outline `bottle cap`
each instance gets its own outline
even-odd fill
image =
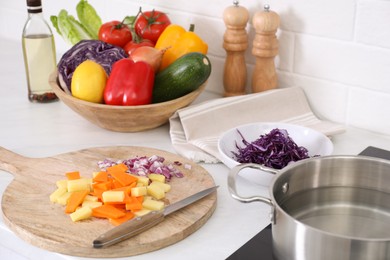
[[[42,7],[41,0],[26,0],[27,2],[28,12],[31,13],[38,13],[42,12]]]

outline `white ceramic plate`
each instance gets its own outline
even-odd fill
[[[288,134],[297,145],[305,147],[311,157],[316,155],[323,156],[332,154],[333,150],[333,144],[329,138],[323,134],[310,128],[292,124],[282,123],[266,123],[260,122],[258,123],[254,123],[238,126],[227,131],[221,135],[218,141],[218,148],[222,161],[227,167],[232,168],[240,163],[234,159],[233,151],[237,152],[236,144],[240,147],[244,147],[241,136],[238,132],[239,130],[247,142],[252,142],[259,138],[262,135],[268,134],[272,130],[276,128],[287,130]],[[255,183],[268,186],[274,176],[272,174],[248,168],[239,173],[241,176]]]

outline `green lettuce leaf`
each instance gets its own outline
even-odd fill
[[[76,7],[77,14],[78,18],[81,23],[86,29],[93,39],[98,39],[98,33],[100,28],[102,24],[102,21],[93,6],[88,3],[87,0],[80,0]]]
[[[65,10],[61,10],[58,15],[57,18],[51,18],[52,23],[59,33],[67,43],[73,45],[84,39],[92,39],[92,37],[85,28],[84,26]],[[56,23],[58,25],[55,25],[55,21]]]
[[[52,15],[51,17],[50,15],[50,21],[51,21],[53,26],[56,30],[59,35],[61,35],[61,32],[58,26],[58,21],[57,16]]]

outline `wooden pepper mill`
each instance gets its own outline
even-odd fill
[[[277,87],[277,78],[274,60],[275,57],[278,53],[278,41],[276,35],[275,35],[280,23],[280,19],[278,14],[270,10],[269,5],[265,5],[263,11],[256,12],[252,20],[256,33],[253,43],[252,53],[256,58],[256,62],[252,78],[252,92],[256,93],[267,90],[273,89]]]
[[[226,58],[224,68],[223,82],[225,91],[224,96],[234,96],[246,94],[245,88],[246,84],[247,72],[245,58],[245,52],[248,46],[248,37],[246,28],[249,18],[249,13],[247,9],[239,5],[239,1],[234,1],[232,6],[227,7],[224,11],[223,15],[223,19],[226,26],[226,30],[223,39],[224,40],[223,47],[226,51]]]

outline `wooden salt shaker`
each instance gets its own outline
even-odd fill
[[[269,5],[265,5],[263,11],[256,12],[252,20],[256,33],[253,43],[252,53],[256,58],[256,62],[252,78],[252,92],[256,93],[267,90],[273,89],[277,87],[277,78],[274,60],[275,57],[278,53],[278,41],[276,35],[275,35],[280,23],[280,19],[278,14],[269,10]]]
[[[226,26],[226,30],[223,39],[224,40],[223,47],[226,51],[226,58],[224,68],[223,82],[225,91],[224,96],[234,96],[246,94],[245,90],[247,73],[245,58],[245,52],[248,46],[248,37],[246,28],[249,18],[249,12],[245,7],[239,6],[239,1],[234,1],[232,6],[227,7],[224,11],[223,15],[223,19]]]

